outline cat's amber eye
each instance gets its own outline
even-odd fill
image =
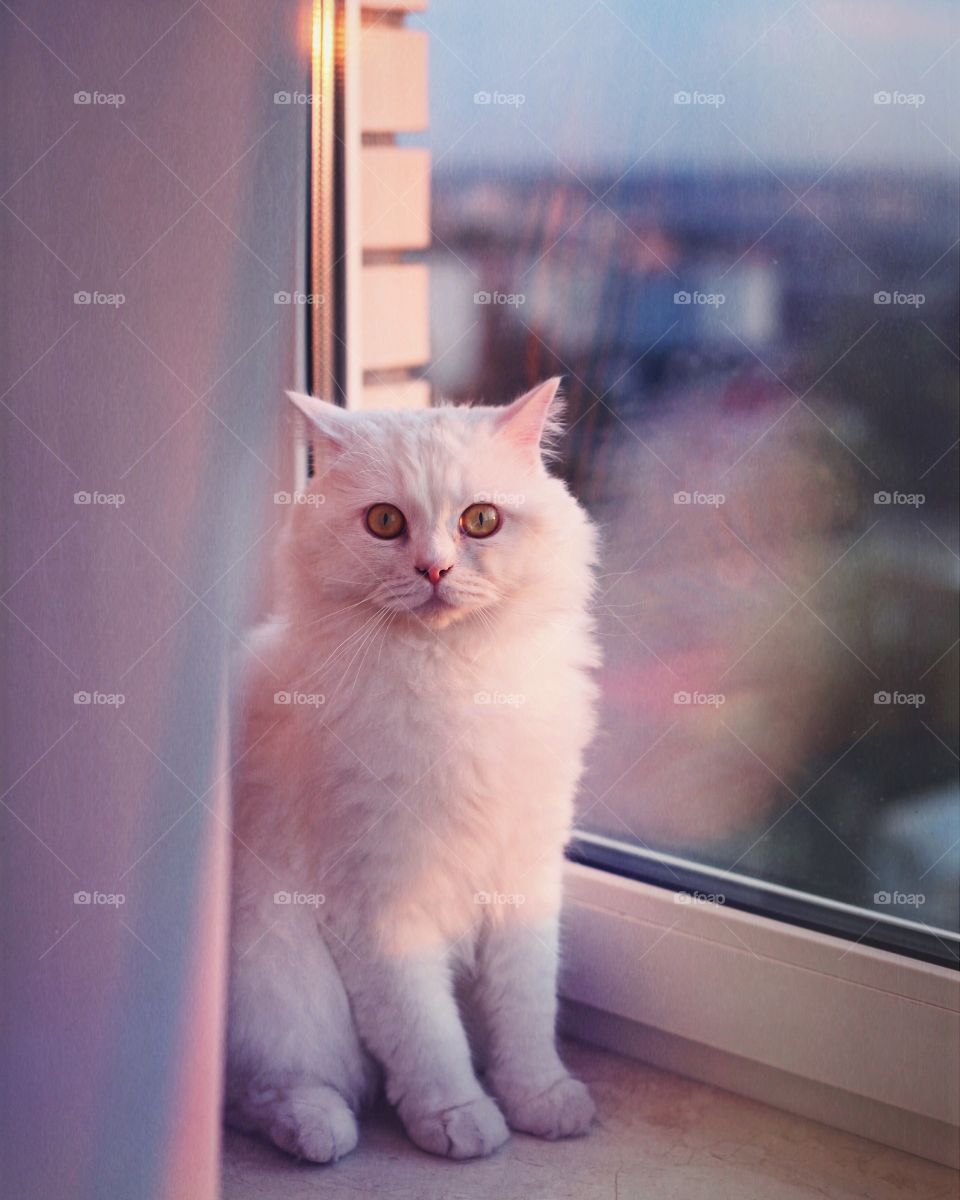
[[[394,505],[387,503],[376,503],[368,509],[366,515],[366,525],[370,532],[379,538],[387,540],[395,538],[402,534],[406,526],[406,520],[402,512]]]
[[[487,503],[478,503],[470,506],[463,512],[460,518],[460,526],[464,533],[471,537],[478,538],[486,538],[497,532],[501,524],[501,519],[499,511],[494,505]]]

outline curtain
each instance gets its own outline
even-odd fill
[[[7,117],[0,202],[5,296],[0,412],[4,535],[1,616],[4,670],[0,820],[3,972],[2,1036],[3,1192],[16,1197],[213,1197],[216,1185],[229,830],[229,754],[224,707],[231,665],[262,600],[272,532],[283,513],[273,494],[291,487],[290,428],[281,389],[300,385],[301,312],[282,297],[303,287],[308,106],[282,97],[307,90],[309,5],[201,0],[197,5],[100,0],[60,6],[22,1],[0,10]]]

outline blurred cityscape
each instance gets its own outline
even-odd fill
[[[958,309],[957,187],[949,176],[875,172],[818,174],[694,170],[578,182],[568,174],[502,174],[486,170],[435,175],[432,258],[434,385],[446,398],[508,399],[536,371],[564,373],[574,420],[592,400],[581,380],[623,419],[647,416],[674,391],[700,379],[735,378],[743,393],[783,380],[802,395],[873,322],[879,323],[863,354],[835,367],[824,385],[869,419],[886,471],[909,474],[938,456],[955,415]],[[953,495],[949,469],[930,479],[930,504],[949,504]],[[612,418],[601,406],[587,421],[579,440],[594,439]]]
[[[606,648],[603,730],[583,789],[583,826],[872,909],[884,894],[923,895],[922,905],[893,914],[955,930],[960,859],[960,799],[956,774],[957,684],[957,188],[948,175],[871,170],[828,173],[693,169],[575,178],[568,172],[435,170],[431,262],[433,364],[430,374],[437,397],[502,402],[549,374],[564,375],[569,420],[559,469],[603,527],[605,549],[598,616]],[[700,705],[675,700],[685,694],[715,697]]]

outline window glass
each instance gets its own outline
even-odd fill
[[[956,930],[960,835],[957,776],[957,130],[958,8],[933,0],[813,0],[790,5],[748,0],[556,0],[548,6],[491,0],[431,7],[416,22],[431,33],[433,383],[440,396],[501,401],[554,372],[564,375],[569,418],[561,471],[604,530],[598,618],[605,654],[602,727],[579,798],[581,828],[932,928]]]

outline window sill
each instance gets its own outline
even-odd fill
[[[305,1200],[319,1196],[335,1200],[377,1195],[385,1200],[455,1196],[460,1200],[524,1200],[528,1197],[550,1197],[554,1200],[600,1200],[656,1197],[665,1200],[709,1200],[731,1196],[769,1200],[801,1200],[813,1196],[835,1200],[867,1195],[892,1200],[940,1200],[951,1193],[956,1178],[945,1168],[734,1096],[595,1048],[569,1042],[560,1048],[570,1068],[589,1085],[598,1107],[598,1120],[588,1137],[550,1142],[516,1134],[490,1159],[455,1164],[420,1152],[407,1140],[394,1113],[381,1106],[361,1119],[361,1142],[355,1152],[331,1168],[294,1161],[267,1145],[228,1130],[224,1139],[222,1200]]]
[[[956,1165],[960,1112],[960,988],[954,971],[716,904],[678,904],[677,893],[569,862],[567,866],[561,993],[566,1002],[564,1027],[580,1037],[745,1094],[950,1165]]]

